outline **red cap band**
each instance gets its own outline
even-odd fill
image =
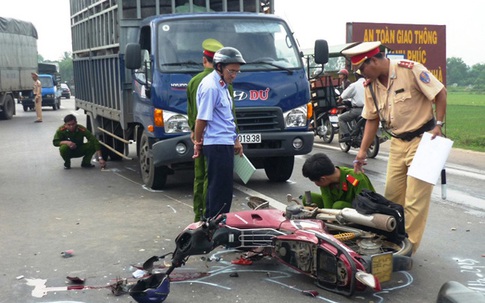
[[[203,54],[212,58],[213,58],[215,53],[210,51],[205,50],[204,49]]]
[[[380,52],[379,46],[367,52],[353,56],[352,58],[351,56],[351,61],[353,65],[358,65],[362,63],[365,60],[374,56]]]

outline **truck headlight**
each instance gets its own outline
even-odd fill
[[[188,120],[186,116],[181,114],[172,113],[164,111],[164,117],[165,123],[164,121],[165,132],[168,133],[175,133],[190,132],[190,128],[188,124]]]
[[[284,113],[285,126],[288,127],[305,127],[307,123],[307,107],[308,106],[304,105]]]

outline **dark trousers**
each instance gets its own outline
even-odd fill
[[[66,145],[61,145],[59,148],[60,154],[63,159],[64,159],[65,163],[70,163],[71,158],[76,158],[83,157],[82,161],[83,162],[81,163],[86,165],[91,163],[92,158],[95,152],[96,152],[94,143],[92,142],[89,142],[85,143],[73,150],[71,149]]]
[[[206,202],[206,209],[205,216],[209,218],[214,216],[218,213],[226,213],[230,211],[232,201],[233,189],[234,150],[234,145],[204,145],[203,150],[207,163],[207,168],[208,184]]]

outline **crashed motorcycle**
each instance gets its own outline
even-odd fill
[[[369,287],[375,290],[380,290],[380,283],[391,279],[392,272],[412,269],[412,245],[404,234],[397,238],[382,236],[392,234],[397,228],[398,222],[393,216],[381,214],[364,215],[351,208],[341,210],[310,208],[299,205],[291,205],[284,211],[268,208],[226,213],[213,218],[190,224],[175,240],[176,247],[174,252],[160,257],[156,256],[149,259],[143,264],[143,268],[149,272],[153,269],[155,262],[172,254],[171,265],[164,274],[156,278],[152,291],[164,283],[166,293],[169,276],[175,268],[183,266],[190,256],[207,254],[219,247],[235,249],[249,253],[248,256],[268,256],[289,267],[314,279],[317,286],[323,289],[348,296]],[[142,284],[134,293],[129,292],[136,300],[147,286]]]
[[[340,142],[339,143],[340,148],[342,151],[347,153],[351,148],[359,148],[362,142],[366,120],[361,116],[347,123],[350,132],[350,137],[348,141]],[[367,151],[367,158],[375,158],[378,154],[381,143],[386,142],[388,138],[381,129],[380,125],[378,131],[372,143]],[[350,102],[344,101],[339,107],[342,114],[351,108]]]

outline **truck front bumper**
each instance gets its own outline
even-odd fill
[[[275,132],[261,133],[261,143],[253,144],[243,144],[244,154],[249,158],[261,158],[298,155],[307,154],[312,151],[314,140],[314,136],[313,132],[305,131],[303,132]],[[193,144],[190,138],[190,134],[185,135],[156,142],[152,145],[152,157],[155,166],[167,165],[193,161]]]
[[[57,103],[55,98],[43,98],[42,101],[42,106],[52,106]],[[22,105],[28,107],[35,107],[35,103],[33,99],[24,99],[22,100],[21,101]]]

